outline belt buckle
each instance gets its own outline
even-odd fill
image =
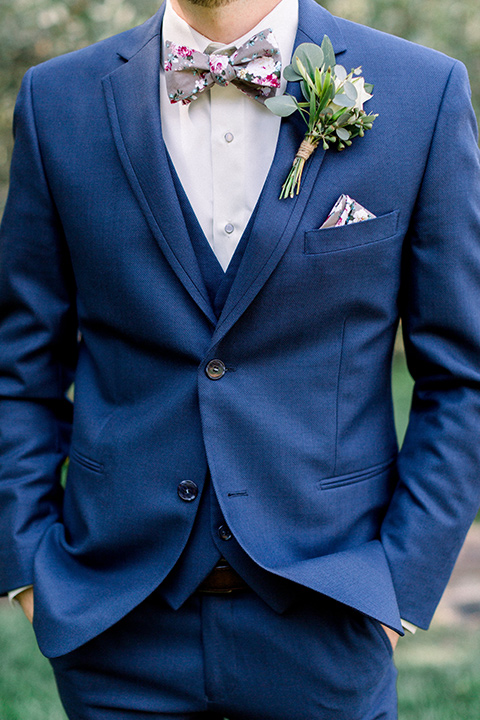
[[[200,587],[199,591],[203,594],[212,595],[217,595],[232,594],[237,589],[201,589]]]

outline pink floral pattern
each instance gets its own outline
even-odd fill
[[[200,93],[216,84],[223,86],[232,83],[248,96],[262,103],[268,98],[273,96],[280,86],[281,62],[279,47],[270,28],[257,34],[230,55],[222,52],[208,55],[187,47],[178,45],[170,41],[165,42],[164,68],[167,74],[167,87],[171,103],[181,102],[188,105]]]
[[[342,194],[337,201],[330,212],[326,220],[320,228],[323,229],[334,227],[339,227],[376,218],[375,215],[370,212],[359,203],[346,194]]]

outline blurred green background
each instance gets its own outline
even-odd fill
[[[61,0],[0,0],[0,211],[5,200],[8,180],[8,168],[11,151],[11,120],[15,99],[22,76],[27,68],[52,56],[78,48],[142,22],[157,9],[158,4],[152,0]],[[399,674],[400,720],[479,720],[480,712],[480,616],[473,602],[474,613],[463,622],[434,624],[431,631],[407,637],[400,642],[396,655]],[[469,69],[475,110],[480,113],[480,14],[477,0],[328,0],[323,3],[333,13],[435,48],[463,60]],[[65,720],[55,692],[53,678],[48,664],[36,647],[31,628],[19,610],[12,610],[5,601],[0,601],[0,720]],[[399,436],[403,437],[411,396],[411,385],[400,346],[395,355],[393,372],[396,415]],[[412,78],[412,93],[415,93],[415,78]]]

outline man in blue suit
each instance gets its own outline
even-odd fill
[[[2,224],[0,279],[0,504],[0,592],[15,594],[33,621],[40,648],[51,660],[64,706],[73,720],[233,718],[301,720],[393,720],[396,716],[393,645],[406,624],[427,628],[480,500],[480,171],[476,129],[465,68],[448,57],[330,15],[312,0],[170,0],[143,26],[29,70],[17,102],[10,192]],[[286,64],[300,42],[320,43],[326,33],[346,70],[357,66],[375,89],[367,111],[379,114],[372,129],[341,153],[320,149],[307,162],[299,196],[279,201],[279,192],[306,129],[297,113],[281,121],[263,105],[214,73],[246,43],[269,40],[270,88],[279,85],[278,57]],[[390,382],[393,345],[400,317],[415,390],[408,432],[400,454],[395,439]],[[171,47],[184,57],[204,55],[215,81],[190,103],[172,102]],[[345,193],[376,217],[340,227],[321,229],[333,205]],[[67,487],[60,485],[61,466],[69,456]],[[75,379],[75,411],[65,393]]]

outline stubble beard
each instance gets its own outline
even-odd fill
[[[222,7],[237,1],[238,0],[187,0],[191,5],[198,6],[206,8],[210,8],[212,9]]]

